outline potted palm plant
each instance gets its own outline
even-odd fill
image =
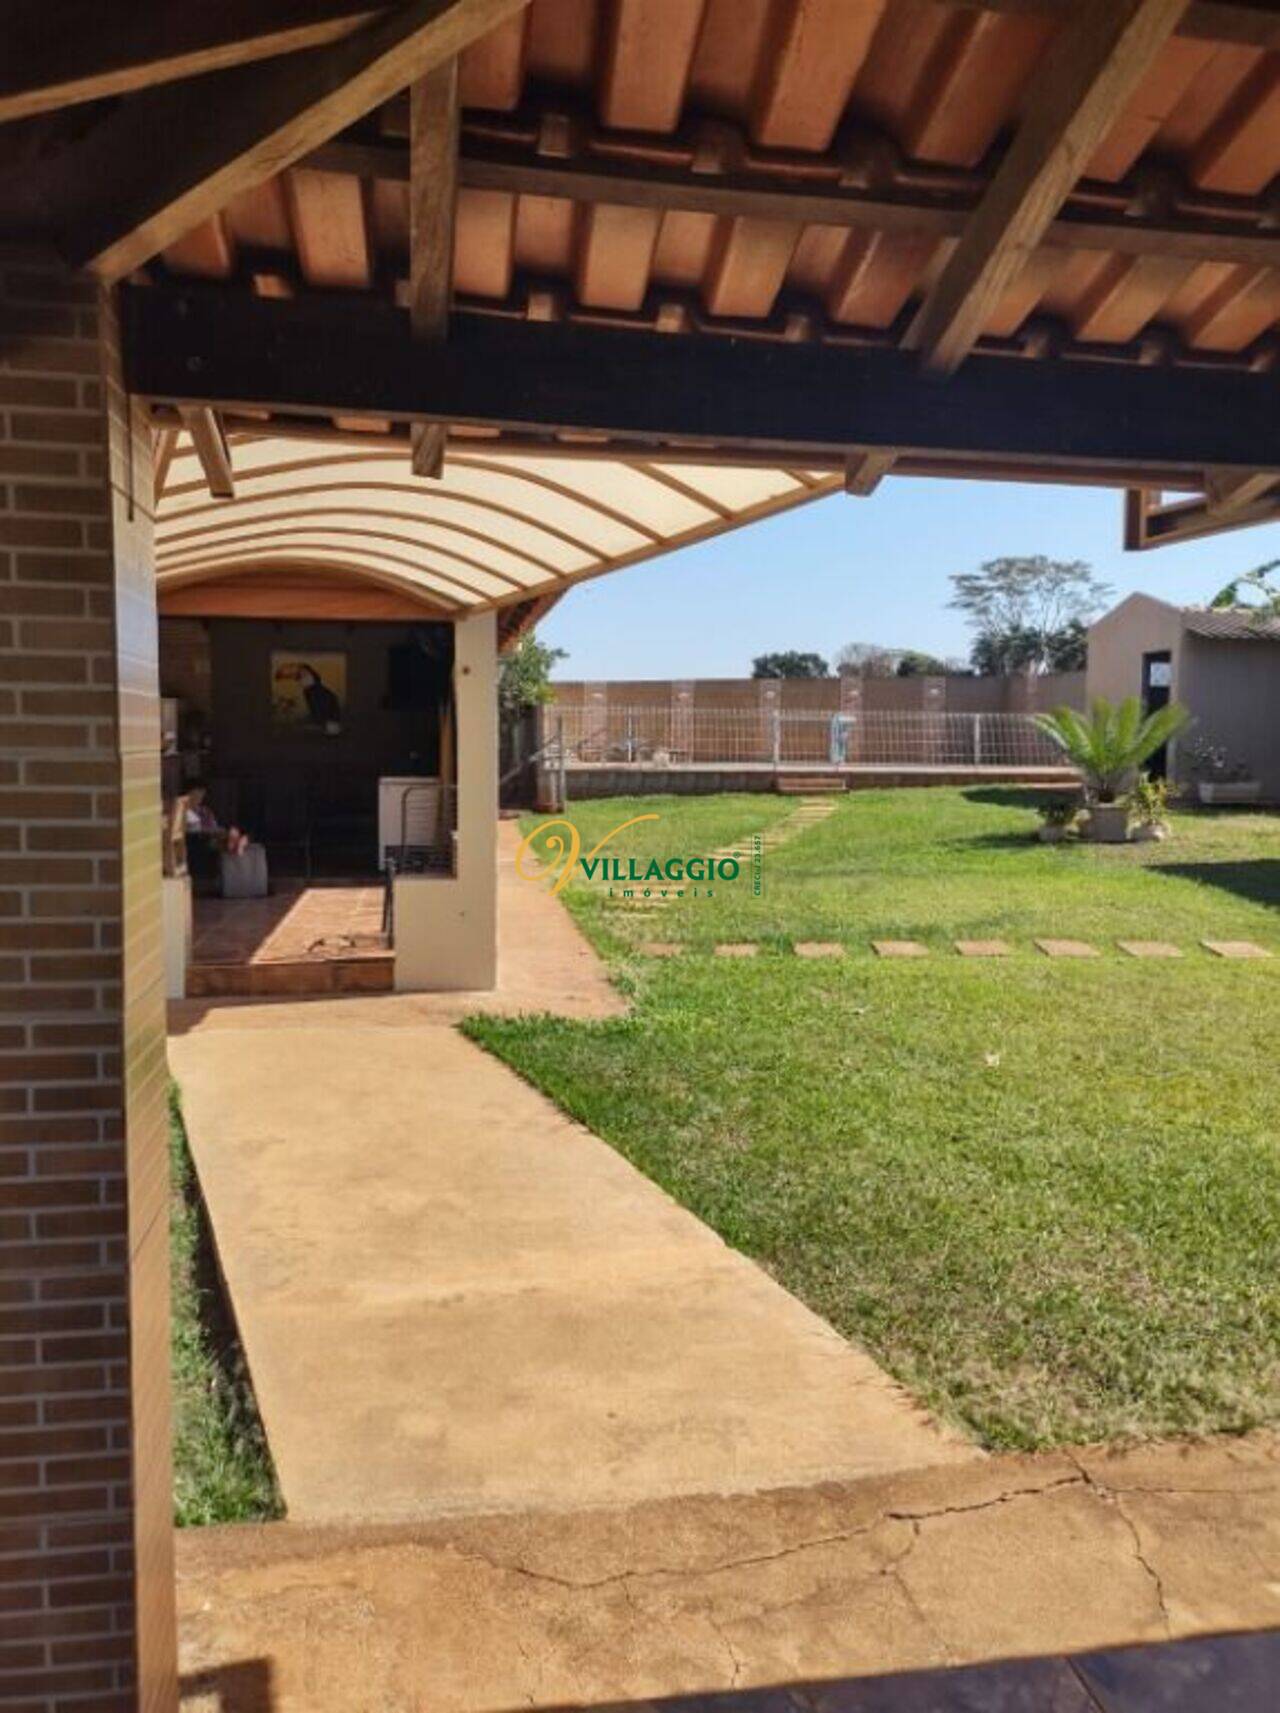
[[[1095,699],[1087,716],[1066,706],[1034,717],[1037,725],[1065,754],[1083,777],[1088,813],[1086,835],[1096,842],[1119,843],[1127,841],[1130,813],[1126,792],[1143,763],[1169,742],[1188,721],[1188,710],[1174,702],[1145,716],[1138,697],[1129,697],[1116,707],[1103,698]]]

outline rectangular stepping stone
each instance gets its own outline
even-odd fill
[[[1035,944],[1045,955],[1055,958],[1089,958],[1099,956],[1097,948],[1087,942],[1071,939],[1041,938],[1035,940]]]
[[[714,946],[714,953],[717,957],[736,958],[747,958],[756,956],[760,947],[755,943],[726,943]]]
[[[1120,950],[1133,957],[1143,959],[1161,959],[1182,957],[1181,948],[1168,942],[1148,940],[1118,940],[1117,944]]]
[[[642,955],[656,958],[673,957],[680,955],[682,948],[680,944],[669,942],[648,941],[641,943],[638,949]]]
[[[907,940],[874,940],[871,945],[878,956],[888,958],[911,958],[928,956],[928,947],[919,942]]]
[[[1007,942],[997,939],[985,940],[956,940],[955,950],[963,957],[975,958],[994,957],[1004,957],[1010,955],[1011,948]]]
[[[1204,948],[1219,957],[1235,960],[1267,958],[1273,954],[1268,950],[1250,941],[1219,941],[1206,939],[1201,942]]]
[[[840,957],[844,956],[844,946],[838,942],[796,942],[793,948],[796,955],[803,958],[814,959]]]

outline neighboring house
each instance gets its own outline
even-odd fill
[[[1172,699],[1187,705],[1195,722],[1167,760],[1170,775],[1186,778],[1191,749],[1203,741],[1224,748],[1232,760],[1246,763],[1251,776],[1261,778],[1265,800],[1280,801],[1280,620],[1259,620],[1249,610],[1178,607],[1144,594],[1132,594],[1089,627],[1086,695],[1117,701],[1136,693],[1150,709]]]

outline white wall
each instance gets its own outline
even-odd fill
[[[1247,765],[1251,776],[1262,779],[1264,801],[1280,802],[1280,643],[1263,640],[1214,640],[1187,634],[1183,648],[1180,699],[1186,701],[1196,721],[1189,735],[1191,743],[1202,742],[1226,748],[1232,761],[1238,760]]]
[[[497,962],[496,882],[498,778],[497,647],[495,614],[486,613],[455,624],[454,692],[457,741],[457,872],[455,876],[401,876],[395,882],[394,925],[395,985],[401,991],[465,991],[490,989],[496,984]]]
[[[1089,627],[1086,696],[1089,701],[1101,696],[1114,704],[1142,692],[1142,654],[1169,649],[1173,657],[1173,699],[1183,699],[1179,681],[1179,651],[1184,627],[1180,610],[1146,595],[1134,593]]]

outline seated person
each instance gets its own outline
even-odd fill
[[[242,855],[250,845],[249,836],[237,827],[222,828],[207,800],[207,787],[203,781],[195,781],[188,786],[185,830],[188,866],[193,876],[199,879],[212,879],[218,876],[220,854]]]

